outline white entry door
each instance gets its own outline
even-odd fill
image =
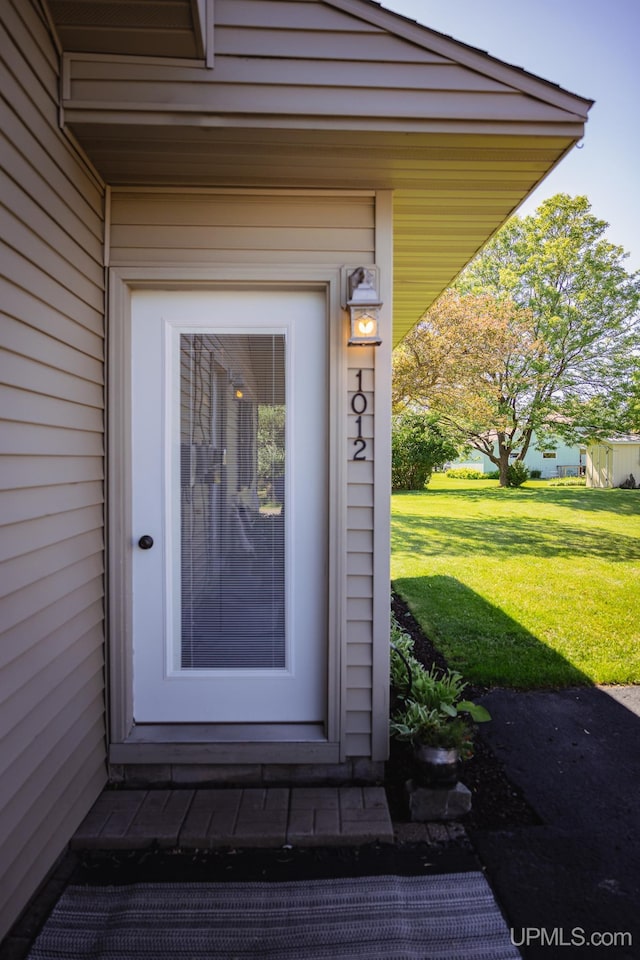
[[[138,722],[244,723],[321,722],[325,715],[327,660],[327,319],[324,293],[312,290],[227,290],[135,291],[132,297],[132,521],[134,718]]]

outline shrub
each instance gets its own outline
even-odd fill
[[[586,486],[586,478],[582,477],[567,477],[549,481],[549,486],[575,487],[582,486]]]
[[[530,478],[533,479],[541,479],[542,473],[542,471],[538,469],[534,469],[530,470]]]
[[[482,471],[472,468],[462,467],[464,468],[451,468],[446,471],[446,476],[455,479],[485,479],[486,475]]]
[[[428,483],[434,468],[457,456],[457,449],[435,416],[429,414],[405,412],[394,417],[392,425],[392,486],[394,490],[422,490]]]
[[[507,486],[512,487],[520,487],[529,477],[529,472],[527,468],[521,460],[516,460],[508,466],[507,473]]]

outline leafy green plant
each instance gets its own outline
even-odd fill
[[[429,482],[434,468],[457,456],[457,449],[437,418],[431,414],[411,412],[406,411],[393,417],[392,425],[392,489],[422,490]]]
[[[390,639],[392,644],[395,648],[400,650],[406,655],[413,655],[413,649],[414,645],[410,634],[405,632],[392,613],[390,620]]]
[[[520,487],[529,477],[529,470],[521,460],[516,460],[512,463],[508,465],[507,472],[507,487]]]
[[[418,662],[413,655],[413,641],[409,635],[403,631],[393,616],[391,622],[391,655],[390,659],[392,696],[394,700],[402,699],[412,686],[414,673],[418,668]]]
[[[472,724],[490,720],[490,715],[484,707],[462,697],[467,684],[460,673],[454,670],[440,670],[434,666],[427,670],[413,655],[413,642],[408,634],[402,631],[392,617],[391,678],[394,706],[390,727],[390,734],[398,739],[408,741],[415,745],[420,744],[460,749],[462,756],[470,756],[472,737]]]
[[[472,754],[472,730],[469,724],[461,717],[453,719],[444,719],[438,709],[430,709],[424,704],[409,700],[404,710],[390,724],[391,735],[400,740],[407,741],[415,745],[419,744],[447,749],[458,749],[461,759],[469,759]]]

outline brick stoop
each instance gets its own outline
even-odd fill
[[[294,787],[161,790],[105,790],[71,839],[71,848],[77,850],[141,849],[153,846],[186,850],[222,848],[300,846],[352,846],[375,842],[394,843],[394,831],[383,787],[375,786],[351,787]]]
[[[162,882],[168,863],[172,882],[176,882],[177,869],[186,883],[213,878],[248,880],[267,874],[283,879],[307,879],[311,877],[397,873],[454,872],[480,869],[462,824],[451,821],[444,823],[391,822],[385,791],[381,786],[343,787],[288,787],[259,788],[157,789],[105,789],[73,837],[70,846],[0,946],[0,960],[24,960],[37,933],[68,882],[122,882],[123,875],[139,877],[142,882]]]

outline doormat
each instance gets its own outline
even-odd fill
[[[351,960],[516,960],[520,958],[485,877],[480,871],[418,877],[382,876],[289,882],[138,884],[102,887],[68,886],[31,949],[28,960],[177,960]]]

